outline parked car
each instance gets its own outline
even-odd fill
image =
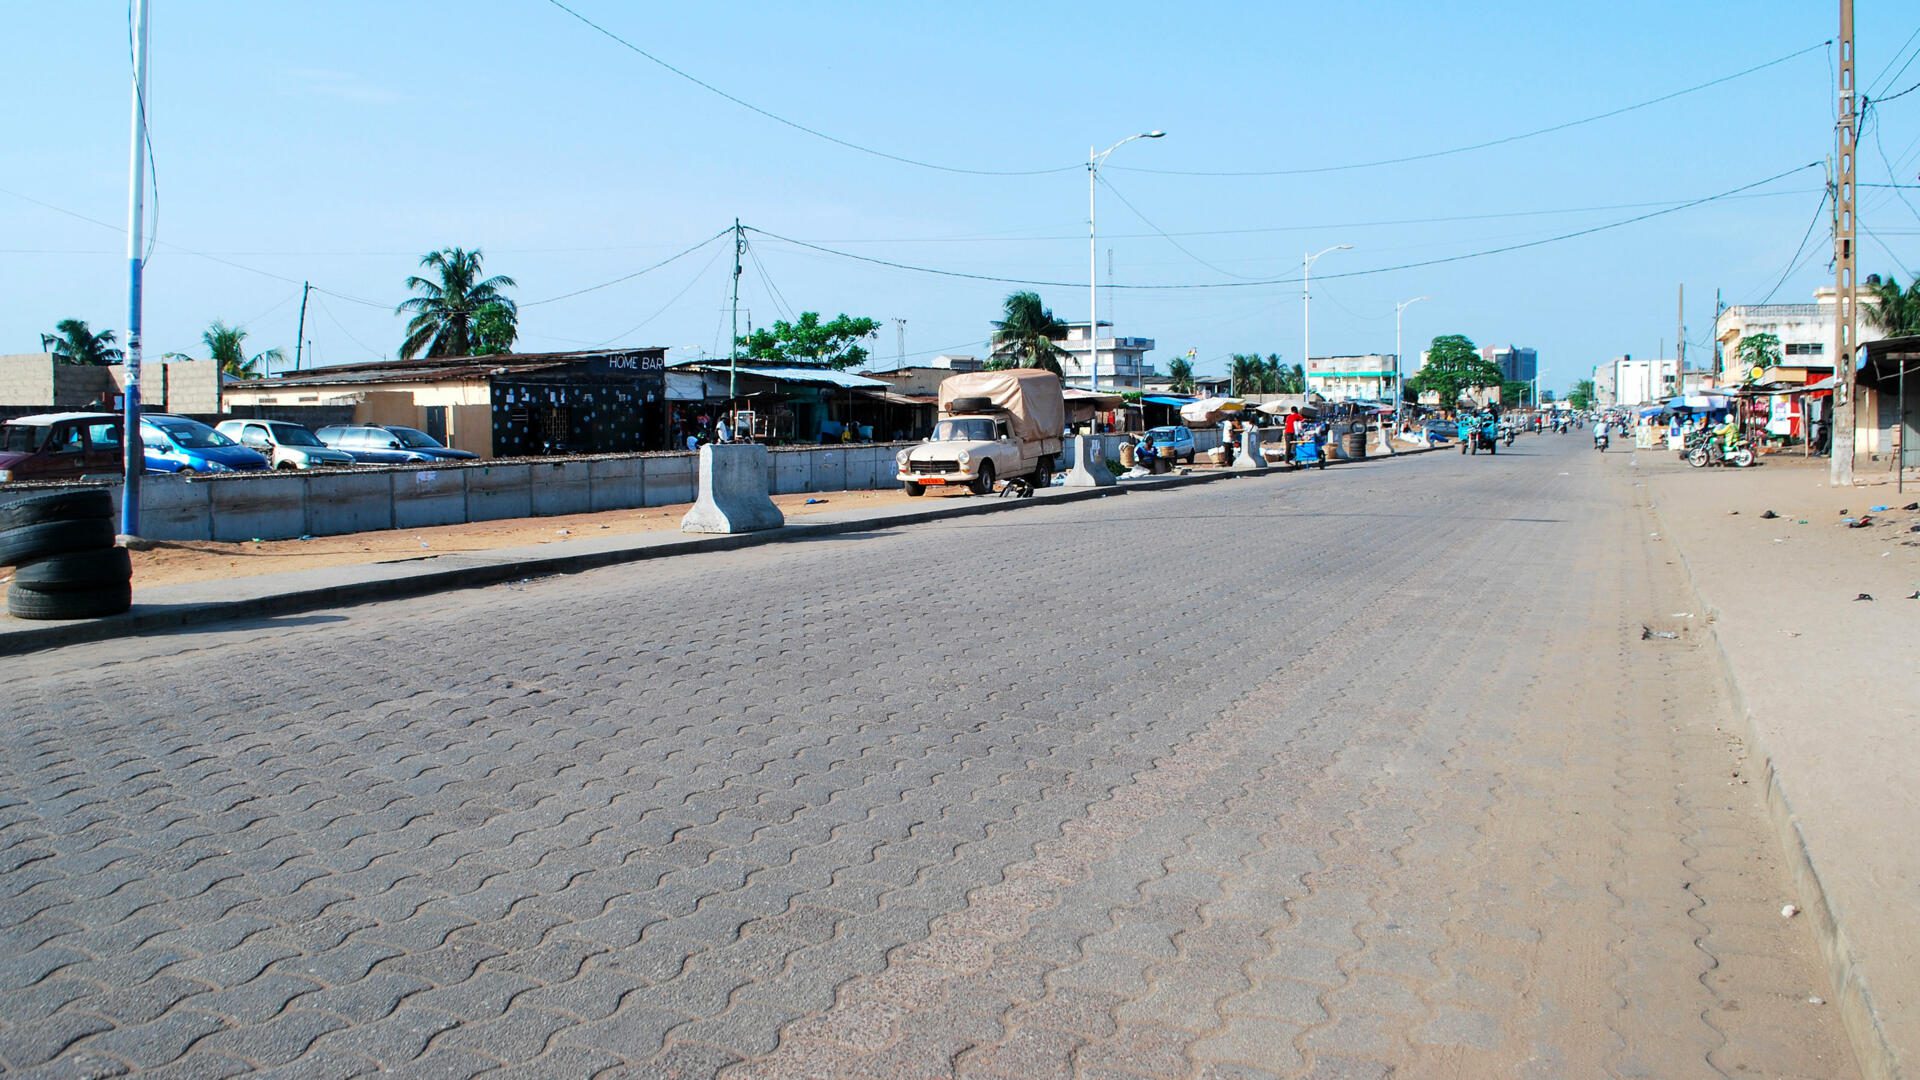
[[[1171,425],[1149,429],[1148,434],[1152,436],[1153,443],[1163,458],[1176,458],[1187,463],[1193,463],[1196,453],[1196,447],[1192,431],[1184,425]]]
[[[337,425],[321,428],[316,434],[320,441],[328,447],[350,453],[358,462],[385,464],[418,464],[444,460],[476,458],[476,454],[446,448],[426,434],[415,429],[374,425]]]
[[[0,426],[0,483],[21,481],[75,479],[89,475],[117,475],[122,469],[122,418],[115,414],[87,412],[38,414],[15,418]]]
[[[264,455],[242,446],[204,423],[184,417],[162,414],[141,417],[140,432],[147,466],[150,471],[193,473],[212,473],[234,471],[259,471],[268,469],[268,460]]]
[[[942,381],[939,388],[939,417],[929,439],[896,453],[897,478],[908,496],[922,496],[929,486],[965,485],[977,495],[992,494],[997,479],[1021,478],[1035,490],[1050,485],[1055,461],[1062,450],[1066,416],[1060,376],[1035,368],[957,374]]]
[[[389,432],[399,437],[404,447],[410,450],[421,452],[442,460],[466,460],[477,459],[478,455],[472,452],[449,448],[425,432],[413,428],[393,425],[378,425]]]
[[[397,435],[380,427],[368,425],[338,425],[319,428],[316,437],[327,447],[348,453],[358,462],[364,464],[424,464],[436,460],[431,455],[406,448]]]
[[[308,428],[292,422],[251,419],[234,419],[221,422],[214,427],[217,432],[267,457],[271,467],[278,470],[309,469],[320,467],[354,465],[356,460],[348,452],[327,448]]]

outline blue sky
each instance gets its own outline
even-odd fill
[[[1474,144],[1626,106],[1796,52],[1834,36],[1832,4],[1613,4],[1605,11],[1564,4],[913,5],[892,3],[675,5],[569,0],[571,6],[654,54],[750,102],[854,144],[973,170],[1069,169],[1021,177],[964,175],[906,166],[794,131],[684,81],[611,42],[544,0],[430,4],[154,2],[152,107],[161,239],[147,273],[147,352],[195,352],[209,320],[245,321],[250,346],[293,348],[300,279],[326,290],[308,313],[306,336],[321,364],[391,356],[403,325],[390,311],[421,252],[452,243],[485,250],[488,270],[517,277],[523,304],[631,274],[741,220],[766,231],[880,259],[973,274],[1078,283],[1037,290],[1062,318],[1086,318],[1086,151],[1152,127],[1169,137],[1121,148],[1102,176],[1153,225],[1102,189],[1100,264],[1124,284],[1208,284],[1297,277],[1303,251],[1352,243],[1315,265],[1314,354],[1392,350],[1394,302],[1426,293],[1406,314],[1407,353],[1439,332],[1539,348],[1547,386],[1562,389],[1599,359],[1673,351],[1675,285],[1686,283],[1689,337],[1707,341],[1716,287],[1732,302],[1759,301],[1782,278],[1821,199],[1822,171],[1811,168],[1726,200],[1579,239],[1425,268],[1333,277],[1541,239],[1732,189],[1826,158],[1831,142],[1830,52],[1825,47],[1717,87],[1562,132],[1423,162],[1292,176],[1212,177],[1143,172],[1321,168]],[[0,98],[9,102],[0,165],[0,353],[28,351],[63,316],[118,330],[126,324],[124,237],[125,213],[128,63],[124,4],[14,2],[0,10],[16,48],[0,71]],[[756,325],[803,309],[905,319],[909,363],[937,351],[979,352],[1008,285],[868,266],[756,236],[741,301]],[[652,344],[725,352],[725,242],[620,284],[524,310],[523,349]],[[1301,355],[1300,286],[1281,285],[1168,291],[1102,290],[1101,311],[1124,334],[1156,338],[1159,364],[1192,347],[1207,371],[1235,350]],[[1863,273],[1920,265],[1920,217],[1884,188],[1864,193]],[[1911,5],[1863,0],[1858,15],[1860,87],[1920,82],[1920,62],[1894,81],[1886,68],[1920,23]],[[1920,91],[1886,106],[1881,136],[1909,184],[1920,169]],[[1802,300],[1828,276],[1823,248],[1787,277],[1775,300]],[[1861,154],[1862,180],[1888,179],[1871,140]],[[897,343],[890,323],[875,348],[890,363]]]

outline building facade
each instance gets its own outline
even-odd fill
[[[1393,400],[1396,371],[1396,358],[1391,354],[1363,354],[1309,358],[1304,368],[1307,390],[1333,401],[1358,400]]]
[[[1638,406],[1664,401],[1681,393],[1681,362],[1676,358],[1652,359],[1635,359],[1629,355],[1615,359],[1610,366],[1611,400],[1602,403],[1623,406]],[[1596,369],[1596,390],[1600,387],[1599,369]]]
[[[1102,321],[1098,324],[1104,335],[1098,338],[1099,358],[1098,380],[1100,389],[1140,390],[1144,381],[1155,376],[1154,366],[1145,360],[1145,354],[1155,348],[1155,340],[1146,338],[1106,336],[1112,323]],[[1067,323],[1067,335],[1055,343],[1064,353],[1060,362],[1066,385],[1088,388],[1092,377],[1093,339],[1086,322]],[[997,358],[1012,350],[996,346],[992,355]]]
[[[1614,360],[1595,366],[1592,373],[1592,381],[1594,385],[1594,406],[1607,407],[1616,404],[1617,391],[1616,378],[1617,371]]]
[[[1519,381],[1532,383],[1538,376],[1538,362],[1537,351],[1532,347],[1508,346],[1485,346],[1479,350],[1482,357],[1498,366],[1503,381]]]
[[[1836,291],[1829,285],[1815,290],[1813,303],[1742,305],[1725,308],[1716,320],[1717,369],[1725,386],[1751,381],[1764,381],[1765,371],[1755,373],[1740,355],[1741,344],[1746,338],[1763,333],[1773,334],[1780,344],[1779,367],[1830,371],[1835,367],[1830,353],[1836,330]],[[1859,345],[1885,337],[1865,316],[1868,299],[1863,295],[1856,340]]]

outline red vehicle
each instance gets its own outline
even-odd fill
[[[0,426],[0,483],[46,480],[78,479],[84,476],[118,474],[122,468],[122,418],[113,413],[77,412],[40,414],[12,419]]]

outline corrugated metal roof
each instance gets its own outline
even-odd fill
[[[830,386],[849,389],[889,389],[891,384],[884,381],[822,367],[739,365],[738,373],[786,382]],[[722,373],[728,372],[728,364],[709,361],[698,366],[703,370]]]

